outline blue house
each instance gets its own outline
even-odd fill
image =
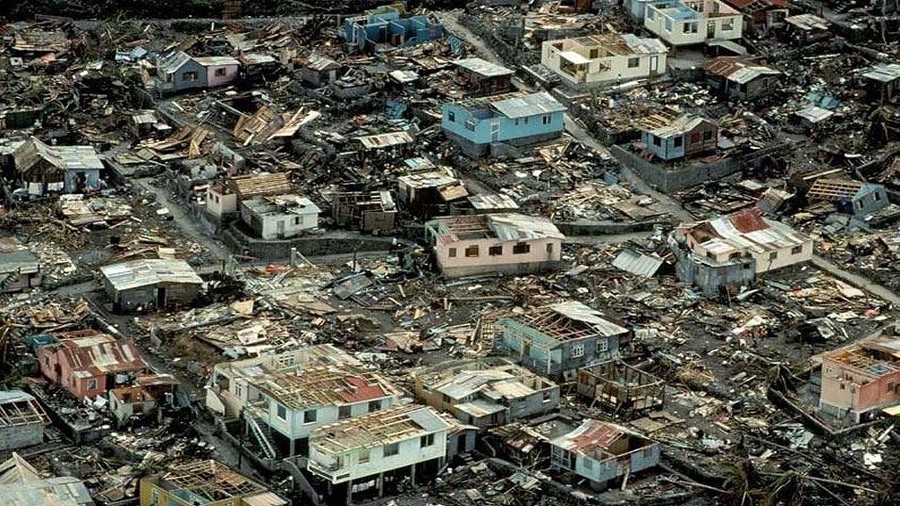
[[[528,94],[518,92],[510,94],[470,99],[459,102],[444,104],[442,108],[442,129],[449,138],[459,145],[463,152],[469,156],[476,158],[489,154],[497,145],[507,144],[521,146],[558,138],[564,129],[564,113],[566,108],[546,92]]]
[[[646,6],[649,0],[624,0],[623,5],[626,10],[631,14],[632,18],[636,21],[643,21],[645,16]]]
[[[535,308],[522,315],[499,319],[496,324],[500,332],[499,347],[517,357],[520,363],[540,375],[554,379],[562,377],[574,378],[577,369],[590,364],[615,358],[619,353],[620,345],[627,340],[629,333],[627,329],[611,321],[600,312],[577,301],[566,301],[547,306]]]
[[[691,115],[676,116],[664,114],[655,114],[638,120],[638,128],[641,132],[641,139],[645,149],[661,160],[668,161],[686,158],[716,149],[718,138],[718,133],[716,124],[702,117]]]
[[[441,38],[443,34],[443,27],[425,16],[413,16],[404,18],[396,8],[389,6],[384,6],[367,12],[365,15],[345,19],[341,35],[349,45],[357,49],[362,49],[368,45],[381,44],[389,44],[395,46],[409,46]]]

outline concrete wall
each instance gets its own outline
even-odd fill
[[[313,236],[281,240],[263,240],[249,236],[232,223],[223,232],[223,243],[236,254],[246,254],[252,257],[263,260],[284,260],[290,258],[292,248],[296,248],[299,253],[307,257],[316,256],[342,254],[352,254],[353,252],[390,251],[393,238],[358,235],[358,237],[340,236]]]
[[[236,194],[232,193],[223,194],[216,191],[212,187],[207,190],[206,201],[205,205],[208,212],[214,216],[219,218],[225,215],[233,214],[238,211],[238,199]]]
[[[732,159],[725,159],[712,164],[694,164],[683,167],[669,168],[645,161],[634,154],[619,146],[612,146],[609,151],[619,162],[635,171],[646,181],[658,190],[665,193],[678,191],[707,181],[720,179],[738,172],[742,169],[741,163]]]
[[[0,451],[11,450],[36,445],[43,443],[43,424],[39,423],[25,424],[27,425],[10,426],[0,425]]]
[[[225,85],[237,78],[239,71],[239,65],[212,65],[206,67],[208,87],[215,87]]]
[[[241,204],[241,216],[244,221],[265,240],[278,239],[296,237],[306,230],[318,228],[318,212],[292,213],[264,214],[260,215],[248,209],[245,205]]]
[[[856,422],[860,422],[860,415],[869,410],[900,403],[900,392],[896,389],[900,382],[900,372],[878,377],[864,373],[825,356],[822,367],[821,382],[820,407],[831,407],[830,411],[838,416],[846,416]]]
[[[748,251],[749,255],[753,257],[754,261],[754,269],[757,274],[781,268],[811,260],[814,248],[812,238],[802,244],[799,251],[795,251],[794,247],[787,247],[772,251],[764,251],[760,252]],[[725,255],[716,255],[710,256],[711,252],[702,245],[689,236],[687,239],[687,245],[693,252],[697,256],[701,258],[709,258],[716,262],[728,262],[730,259]]]

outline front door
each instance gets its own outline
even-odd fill
[[[279,220],[278,222],[277,220],[277,236],[278,238],[282,238],[284,237],[285,229],[285,223],[283,220]]]
[[[708,29],[707,38],[715,38],[716,26],[716,25],[715,21],[708,21]]]
[[[159,287],[157,290],[157,307],[162,308],[166,306],[166,287]]]

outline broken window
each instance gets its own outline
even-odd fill
[[[420,439],[420,447],[423,448],[429,447],[433,445],[435,441],[434,434],[427,434],[429,435],[421,436]]]
[[[699,27],[698,22],[685,22],[683,25],[683,33],[690,34],[698,33]]]
[[[721,27],[722,31],[730,31],[734,29],[734,20],[735,19],[731,18],[730,19],[726,19],[722,21]]]
[[[302,217],[298,216],[299,217],[295,217],[294,223],[295,225],[299,225],[302,224]]]
[[[599,49],[597,48],[592,48],[594,49],[590,49],[589,56],[590,59],[594,59],[598,58],[599,54]]]
[[[489,256],[502,256],[503,252],[503,250],[502,245],[497,245],[493,246],[489,246]]]
[[[582,459],[583,467],[587,470],[591,470],[593,465],[593,460],[589,458],[584,458],[586,459]]]
[[[706,141],[711,140],[713,137],[713,132],[709,130],[703,132],[703,140]]]
[[[219,77],[223,77],[227,75],[227,69],[223,67],[224,68],[216,68],[214,72],[214,76]]]
[[[585,352],[585,346],[582,342],[578,344],[574,344],[571,349],[571,357],[576,358],[584,356]]]
[[[553,254],[553,245],[552,243],[548,243],[546,246],[546,250],[548,254]]]
[[[876,202],[880,201],[882,197],[880,192],[877,192],[873,194],[873,200]]]
[[[90,391],[91,390],[97,389],[97,380],[95,379],[89,379],[87,383],[87,387]]]
[[[474,131],[476,125],[475,121],[470,119],[465,122],[465,127],[467,130]]]
[[[451,122],[455,122],[455,112],[451,111],[449,111],[448,114],[448,121]]]
[[[634,57],[636,58],[629,58],[627,64],[628,68],[635,68],[639,67],[640,63],[640,58],[638,57]]]
[[[552,400],[552,394],[550,390],[545,390],[542,395],[542,402],[548,402]]]
[[[194,81],[198,80],[198,73],[195,71],[191,71],[189,72],[184,72],[182,75],[182,80],[185,81]]]
[[[530,245],[526,243],[517,243],[517,244],[513,246],[513,254],[526,254],[530,253]]]
[[[448,256],[452,258],[455,258],[457,255],[457,249],[453,247],[450,247],[448,251]]]
[[[399,453],[399,443],[392,443],[384,446],[384,451],[383,453],[384,457],[388,457],[396,455]]]
[[[338,419],[346,419],[351,417],[351,407],[350,405],[346,405],[344,406],[340,406],[339,409],[338,415]]]
[[[798,246],[796,246],[792,248],[791,253],[792,255],[796,255],[802,253],[802,245]]]
[[[367,448],[365,448],[359,451],[358,463],[361,464],[368,463],[370,459],[370,450]]]
[[[550,124],[551,120],[551,116],[549,115],[544,115],[542,118],[542,123],[545,125]]]
[[[646,15],[648,19],[652,21],[653,20],[655,19],[655,11],[651,9],[647,9]]]
[[[597,342],[597,351],[600,352],[604,352],[608,350],[608,348],[609,344],[607,339],[599,339]]]
[[[304,412],[304,423],[315,423],[317,420],[317,410],[308,410]]]
[[[520,119],[516,118],[514,121],[514,125],[517,126],[519,126],[520,122]]]
[[[654,146],[661,146],[662,141],[660,137],[654,135],[653,138],[653,142]]]
[[[282,405],[278,404],[276,404],[276,416],[280,419],[284,421],[287,421],[286,407]]]
[[[682,147],[683,143],[683,137],[676,137],[674,140],[674,146],[675,148],[679,148]]]
[[[478,257],[479,255],[479,249],[478,245],[471,245],[465,249],[465,256],[468,257]]]
[[[776,251],[770,253],[769,260],[772,261],[776,260],[778,257],[778,252]]]
[[[373,412],[377,411],[381,409],[381,401],[379,400],[373,400],[375,401],[370,401],[368,404],[368,412]]]

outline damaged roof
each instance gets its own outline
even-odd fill
[[[454,62],[457,66],[486,77],[494,77],[514,74],[514,71],[500,65],[475,57],[458,60]]]
[[[863,77],[885,83],[893,82],[900,79],[900,63],[879,63],[871,66],[866,72],[862,73]]]
[[[118,340],[112,336],[96,332],[82,333],[73,338],[70,333],[63,333],[58,335],[58,341],[45,346],[66,356],[74,374],[78,377],[93,377],[117,373],[139,371],[149,369],[148,365],[142,358],[138,349],[133,340],[129,339]]]
[[[38,256],[16,238],[11,236],[0,237],[0,274],[10,274],[14,273],[27,274],[40,272],[40,264]]]
[[[98,170],[104,168],[103,163],[93,146],[50,146],[33,137],[27,142],[17,148],[13,153],[16,170],[20,172],[27,172],[33,168],[42,160],[51,166],[64,171]]]
[[[186,261],[170,259],[141,259],[105,266],[100,268],[101,273],[116,291],[121,291],[164,283],[173,284],[192,284],[201,285],[203,281]]]
[[[17,453],[13,452],[10,458],[0,465],[0,504],[11,506],[49,505],[58,506],[85,506],[94,504],[92,499],[85,485],[78,479],[70,476],[42,478],[35,468]]]
[[[587,419],[577,428],[573,431],[550,441],[551,445],[564,449],[570,452],[580,454],[588,458],[599,461],[615,458],[619,455],[638,449],[648,447],[656,443],[642,437],[622,426],[593,419]],[[627,444],[623,447],[615,443],[624,438],[635,438],[640,446],[634,443]]]
[[[502,241],[517,241],[548,238],[553,239],[564,239],[565,237],[551,221],[541,217],[534,217],[516,213],[497,213],[491,214],[438,217],[430,223],[442,242],[447,243],[465,240],[494,237]]]
[[[518,118],[566,111],[566,107],[555,99],[547,92],[540,92],[529,94],[505,99],[491,103],[492,107],[505,116],[509,118]]]
[[[717,254],[723,254],[732,251],[751,251],[759,253],[766,251],[773,251],[800,246],[812,240],[806,236],[779,222],[762,218],[760,208],[752,207],[728,215],[698,223],[688,230],[687,234],[694,236],[695,240],[709,250]]]
[[[744,84],[758,77],[766,75],[780,75],[781,72],[766,66],[756,65],[744,61],[738,57],[718,57],[709,62],[705,67],[708,72],[726,78],[726,79],[740,84]]]
[[[310,435],[310,445],[321,451],[333,454],[342,454],[361,449],[379,447],[389,444],[449,430],[450,426],[432,407],[413,404],[394,406],[394,407],[318,428]]]

